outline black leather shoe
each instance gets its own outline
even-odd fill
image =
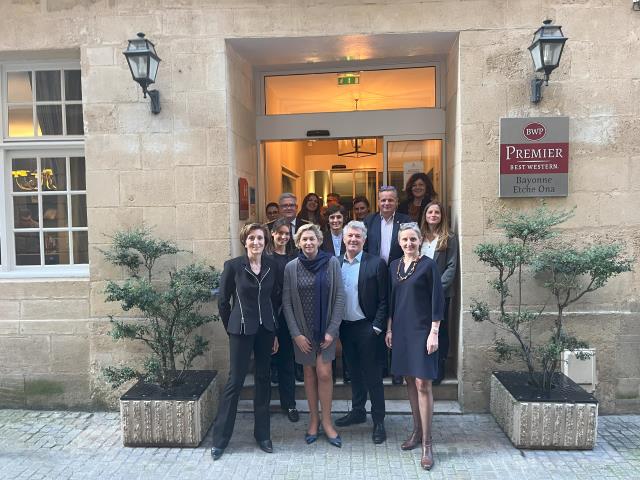
[[[380,444],[386,441],[387,435],[386,437],[386,432],[383,421],[378,423],[374,423],[372,438],[374,444]]]
[[[218,460],[223,455],[224,451],[224,449],[222,448],[212,447],[211,450],[211,455],[214,461]]]
[[[257,443],[260,449],[266,453],[273,453],[273,448],[272,441],[270,440],[264,440],[262,441],[257,441]]]
[[[349,426],[349,425],[365,423],[366,421],[366,413],[360,411],[352,410],[343,417],[339,418],[335,421],[335,425],[341,427]]]
[[[392,375],[392,384],[395,385],[402,385],[403,383],[403,376],[398,375],[394,375],[393,377]]]
[[[290,422],[295,423],[299,421],[299,413],[297,409],[295,408],[290,408],[286,410],[287,416]]]

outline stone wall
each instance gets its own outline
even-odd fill
[[[571,116],[571,165],[569,198],[549,200],[552,206],[577,207],[575,217],[565,227],[574,239],[599,236],[628,241],[630,253],[640,258],[638,193],[640,188],[640,121],[640,51],[637,47],[640,17],[627,0],[583,0],[560,2],[545,0],[396,1],[386,0],[219,0],[144,0],[137,3],[117,0],[10,0],[0,19],[0,59],[28,58],[32,52],[78,51],[82,70],[86,148],[91,278],[81,281],[0,281],[0,405],[95,406],[111,401],[98,373],[101,367],[142,353],[135,346],[124,347],[105,337],[109,314],[122,315],[116,306],[103,303],[105,279],[120,278],[122,272],[105,264],[99,251],[114,230],[144,222],[208,263],[221,267],[223,260],[240,251],[237,242],[237,175],[256,179],[255,108],[251,66],[224,44],[226,38],[304,36],[454,31],[461,33],[447,63],[447,179],[454,223],[461,237],[460,317],[461,333],[460,397],[466,412],[487,409],[493,332],[472,323],[467,310],[472,297],[489,295],[485,272],[471,252],[476,244],[497,234],[490,221],[498,206],[532,206],[531,200],[497,201],[498,120],[501,116]],[[588,316],[587,338],[597,348],[602,413],[640,410],[640,371],[638,348],[640,274],[631,272],[575,307],[576,316]],[[554,18],[569,38],[560,69],[554,72],[538,106],[528,102],[531,62],[526,49],[536,28],[545,17]],[[152,116],[139,88],[132,80],[121,52],[138,30],[155,42],[162,61],[156,87],[161,93],[162,113]],[[214,347],[200,365],[219,368],[226,359],[226,338],[219,324],[204,329],[214,340]],[[188,262],[192,257],[184,253],[177,261]]]

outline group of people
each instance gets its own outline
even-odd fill
[[[320,200],[315,194],[306,195],[302,215],[297,215],[297,198],[291,193],[282,194],[277,205],[280,217],[265,224],[253,223],[244,226],[239,235],[247,253],[225,263],[220,282],[219,313],[229,337],[230,364],[229,379],[223,391],[213,429],[213,460],[222,457],[232,435],[240,392],[249,368],[252,352],[255,360],[254,437],[264,452],[274,452],[270,436],[270,361],[273,355],[278,368],[281,406],[291,421],[299,421],[295,400],[294,360],[303,366],[304,386],[310,413],[304,441],[310,445],[323,435],[332,446],[342,447],[342,440],[336,428],[366,422],[365,400],[370,399],[373,424],[372,441],[378,445],[386,440],[383,376],[380,358],[382,343],[391,350],[391,373],[405,378],[413,419],[413,430],[400,447],[407,451],[422,446],[421,465],[428,470],[433,466],[431,427],[433,411],[432,382],[443,377],[448,346],[447,312],[457,268],[457,239],[449,229],[445,210],[441,202],[431,201],[435,194],[429,178],[422,173],[410,177],[407,187],[406,213],[399,212],[398,191],[392,186],[382,186],[378,193],[379,212],[344,223],[347,216],[344,208],[337,201],[322,212]],[[338,337],[351,375],[352,409],[334,422],[331,415],[333,391],[332,363],[335,358]]]

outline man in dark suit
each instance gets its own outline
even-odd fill
[[[340,337],[351,375],[352,395],[352,409],[347,415],[335,421],[337,426],[345,426],[366,422],[365,404],[368,392],[371,402],[371,413],[374,425],[372,437],[374,443],[378,444],[386,441],[386,432],[384,427],[385,405],[381,363],[376,359],[388,316],[388,271],[383,259],[362,251],[367,235],[366,226],[360,221],[351,221],[344,229],[343,240],[346,246],[346,254],[341,258],[343,279],[346,293],[344,317],[340,327]]]
[[[287,252],[292,252],[297,253],[295,246],[294,234],[301,225],[297,225],[297,198],[293,193],[285,192],[280,195],[278,203],[280,216],[289,221],[291,228],[291,234],[288,246],[287,247]],[[271,232],[273,229],[273,225],[276,220],[273,220],[265,223]],[[301,220],[302,224],[309,223],[308,220]]]
[[[364,220],[367,230],[367,240],[364,247],[364,251],[382,258],[388,266],[394,260],[403,256],[403,252],[398,242],[398,232],[400,224],[413,221],[408,215],[397,212],[398,202],[398,192],[394,186],[381,186],[378,192],[378,200],[379,212],[368,215]],[[388,372],[389,362],[389,355],[387,347],[382,343],[379,355],[384,370]],[[403,383],[403,376],[394,376],[391,381],[397,386]]]
[[[408,215],[397,212],[398,202],[398,193],[395,187],[391,186],[383,186],[379,188],[378,196],[379,212],[368,215],[364,221],[367,231],[367,239],[364,250],[369,253],[381,257],[387,265],[396,259],[402,257],[403,253],[397,238],[400,224],[413,221]]]

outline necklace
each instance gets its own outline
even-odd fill
[[[404,265],[404,256],[398,264],[397,275],[399,281],[403,281],[410,277],[415,271],[417,264],[420,260],[421,257],[418,257],[418,259],[411,262],[404,276],[401,273],[401,266]]]

